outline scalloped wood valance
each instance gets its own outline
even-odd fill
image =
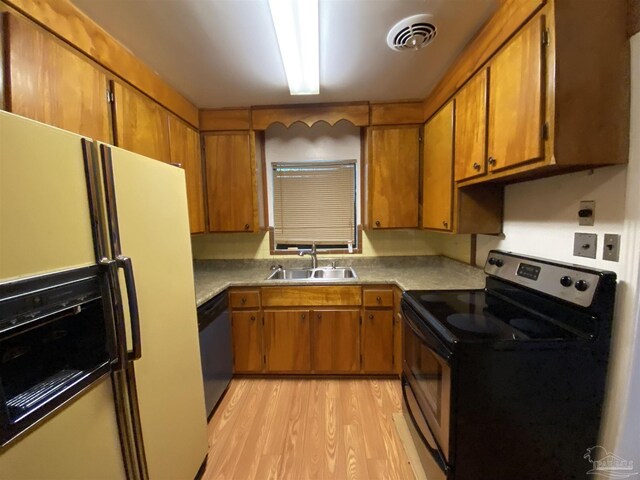
[[[331,125],[333,125],[341,120],[346,120],[356,126],[362,127],[369,125],[369,103],[352,104],[314,105],[306,105],[274,107],[254,107],[251,112],[252,120],[252,128],[255,130],[265,130],[271,125],[275,123],[281,123],[287,128],[296,122],[301,122],[310,127],[315,123],[323,121]]]

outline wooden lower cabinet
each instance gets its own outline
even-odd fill
[[[362,339],[361,343],[362,353],[362,371],[369,373],[392,373],[394,369],[394,314],[393,310],[364,310],[362,329]]]
[[[263,311],[264,319],[265,355],[267,372],[308,373],[311,369],[311,360],[310,349],[311,343],[309,310],[284,310],[278,311],[267,310]]]
[[[263,370],[263,328],[260,312],[256,311],[236,311],[232,312],[232,328],[234,359],[234,371],[237,373],[257,373]]]
[[[349,310],[317,310],[312,312],[312,319],[313,341],[311,346],[313,371],[317,373],[356,373],[360,371],[360,309],[351,309]]]

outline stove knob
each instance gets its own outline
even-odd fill
[[[502,267],[504,265],[504,261],[501,259],[496,259],[495,264],[498,267]]]
[[[569,276],[562,276],[560,280],[561,285],[565,287],[570,287],[573,283],[573,281],[571,277]]]
[[[491,257],[488,259],[488,263],[491,265],[495,265],[496,263],[496,258],[492,257]]]
[[[589,284],[584,280],[577,280],[575,284],[575,288],[579,291],[583,292],[587,290],[589,288]]]

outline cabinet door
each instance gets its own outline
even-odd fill
[[[5,56],[5,108],[13,113],[104,142],[111,143],[110,109],[106,97],[108,85],[106,76],[96,67],[49,34],[35,26],[9,13],[4,13],[6,31],[4,39]]]
[[[167,163],[171,162],[169,139],[169,115],[167,111],[141,93],[118,82],[112,82],[112,89],[115,99],[115,119],[116,145],[127,150]]]
[[[449,102],[446,106],[435,115],[425,126],[423,145],[423,183],[422,228],[445,230],[452,230],[453,184],[453,102]]]
[[[310,372],[311,368],[310,353],[310,322],[308,310],[287,310],[285,311],[264,311],[266,370],[272,372]]]
[[[372,228],[380,229],[389,228],[417,228],[418,222],[419,159],[419,140],[420,128],[416,126],[410,127],[386,128],[369,128],[369,189],[368,193],[369,221]]]
[[[313,330],[312,355],[314,371],[320,373],[358,372],[360,368],[360,310],[319,310],[312,312]]]
[[[383,373],[392,372],[394,368],[394,333],[393,310],[365,310],[364,314],[362,330],[362,370],[366,373]]]
[[[499,170],[544,158],[543,135],[543,85],[542,33],[544,17],[539,17],[531,22],[499,52],[489,65],[490,80],[488,142],[489,170]]]
[[[202,162],[199,133],[174,116],[169,116],[169,137],[171,162],[181,165],[185,171],[189,216],[190,229],[191,233],[203,233],[205,229],[204,201],[202,171]]]
[[[262,323],[259,311],[232,312],[233,352],[234,350],[234,371],[238,373],[259,372],[263,370],[263,338]]]
[[[209,215],[209,231],[214,232],[234,232],[257,231],[257,199],[255,175],[255,160],[252,150],[252,136],[248,133],[230,133],[205,135],[205,154],[207,185],[207,195]]]
[[[459,92],[455,99],[455,133],[454,137],[455,147],[455,180],[460,181],[486,174],[486,135],[487,113],[487,70],[485,69],[472,78]]]

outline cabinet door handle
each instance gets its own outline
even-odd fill
[[[322,317],[322,315],[321,314],[317,314],[317,318],[319,321]]]
[[[248,223],[244,225],[244,229],[247,230],[251,229],[250,228],[250,223],[249,225]]]
[[[477,171],[479,171],[481,167],[479,166],[481,165],[476,162],[473,163],[473,168]]]
[[[370,320],[374,319],[374,315],[372,314],[371,313],[368,317]]]
[[[489,165],[491,166],[495,166],[497,162],[495,158],[493,157],[489,157],[488,160]]]
[[[376,222],[375,220],[375,225],[379,227],[381,224],[381,223],[378,219]]]
[[[448,223],[447,221],[443,221],[442,223],[445,228],[448,227]]]
[[[301,319],[303,319],[303,321],[306,317],[306,315],[305,314],[301,314]]]
[[[255,321],[256,319],[256,317],[254,316],[252,316],[250,317],[251,321]]]

